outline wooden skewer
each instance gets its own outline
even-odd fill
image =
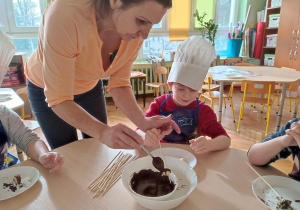
[[[268,183],[255,169],[246,161],[245,161],[254,172],[268,185],[281,199],[283,197]]]
[[[161,152],[163,158],[164,164],[165,167],[163,168],[167,168],[167,167],[165,159],[161,145],[160,140],[159,139],[159,144]]]
[[[139,157],[131,155],[132,154],[125,154],[124,156],[123,152],[119,152],[116,156],[109,164],[101,173],[98,177],[93,180],[88,187],[92,192],[96,192],[93,198],[98,197],[101,193],[103,197],[104,195],[121,177],[123,171],[126,166],[133,161],[139,158]]]

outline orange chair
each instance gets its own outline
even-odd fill
[[[247,102],[256,104],[255,103],[265,104],[268,106],[268,110],[266,120],[267,120],[266,133],[267,136],[268,131],[270,115],[270,112],[272,104],[271,95],[274,91],[275,87],[275,82],[255,81],[243,80],[242,83],[241,89],[244,93],[241,104],[237,131],[239,131],[240,123],[241,120],[243,116],[244,106],[244,105]],[[257,94],[263,94],[267,97],[262,98],[260,97],[256,97]],[[251,93],[251,96],[247,96],[247,93]]]
[[[200,93],[199,100],[203,97],[206,102],[206,98],[207,99],[211,101],[210,107],[214,110],[213,104],[213,100],[218,100],[219,102],[220,93],[218,90],[220,89],[220,85],[212,84],[212,78],[210,74],[207,74],[205,80],[204,79],[204,84],[199,92]],[[226,104],[225,99],[229,99],[230,101],[231,108],[232,110],[233,122],[235,122],[234,112],[232,98],[231,96],[224,94],[223,93],[224,105],[226,109]]]
[[[153,88],[154,90],[154,95],[156,92],[156,96],[159,96],[159,88],[161,87],[165,87],[167,93],[169,93],[168,87],[167,84],[167,77],[168,71],[166,67],[162,66],[157,66],[154,71],[155,75],[155,81],[150,83],[146,83],[145,85]],[[158,78],[161,77],[162,81],[163,82],[159,82]]]

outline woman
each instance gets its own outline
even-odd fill
[[[135,100],[130,84],[130,71],[144,39],[146,39],[153,24],[159,23],[166,11],[172,4],[170,0],[53,0],[45,10],[42,23],[40,27],[38,47],[27,62],[25,71],[28,79],[28,95],[33,112],[42,129],[52,149],[77,140],[76,128],[84,132],[84,138],[91,136],[112,148],[139,148],[143,141],[139,135],[125,125],[108,126],[104,93],[101,78],[110,77],[108,89],[119,109],[125,113],[129,119],[145,131],[152,128],[163,128],[165,134],[171,133],[173,127],[180,133],[179,129],[170,117],[156,117],[146,118]]]

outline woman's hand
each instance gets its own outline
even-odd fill
[[[173,130],[174,128],[177,133],[181,133],[180,129],[176,123],[172,120],[172,115],[170,115],[167,117],[159,115],[155,115],[157,116],[147,117],[145,122],[143,125],[138,127],[144,131],[145,131],[149,130],[153,128],[157,128],[161,130],[161,133],[159,133],[163,136],[170,134]]]
[[[144,143],[147,146],[156,146],[160,140],[164,137],[161,133],[160,129],[152,128],[154,129],[148,130],[146,131]]]
[[[210,151],[209,141],[203,136],[201,136],[195,139],[190,140],[189,143],[190,141],[190,146],[194,151],[196,154],[200,154],[205,153]]]
[[[101,136],[98,139],[109,147],[115,149],[140,149],[140,145],[144,144],[142,137],[139,135],[134,131],[125,125],[121,124],[117,124],[117,125],[109,127],[109,126],[103,131]]]
[[[52,173],[58,172],[62,166],[64,162],[63,156],[56,152],[48,152],[43,154],[39,157],[39,161],[43,166],[44,168],[49,169],[49,172]]]

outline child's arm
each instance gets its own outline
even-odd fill
[[[194,151],[196,154],[200,154],[205,153],[212,151],[216,151],[225,149],[229,147],[231,143],[231,139],[228,137],[224,135],[221,135],[213,139],[209,140],[204,136],[201,136],[195,139],[190,140],[189,142],[191,143],[190,146]]]
[[[295,142],[292,136],[284,135],[284,136],[280,136],[278,137],[265,142],[259,143],[256,144],[251,147],[248,152],[248,159],[251,164],[258,165],[264,165],[268,163],[275,156],[281,152],[284,148],[288,146],[293,146],[291,145],[292,143],[290,142]]]
[[[270,139],[261,143],[258,143],[254,145],[249,149],[248,154],[248,159],[251,164],[258,165],[264,165],[270,162],[270,160],[280,153],[283,149],[289,146],[299,146],[300,144],[300,140],[298,144],[296,140],[294,139],[299,139],[300,128],[300,124],[297,122],[293,122],[290,129],[284,130],[284,128],[280,131],[282,134],[285,133],[287,134],[271,139]]]
[[[46,169],[49,169],[49,172],[53,173],[59,171],[64,162],[63,157],[63,156],[56,152],[50,152],[48,148],[45,143],[41,140],[37,140],[29,144],[26,153],[30,158],[36,161],[41,163]]]

